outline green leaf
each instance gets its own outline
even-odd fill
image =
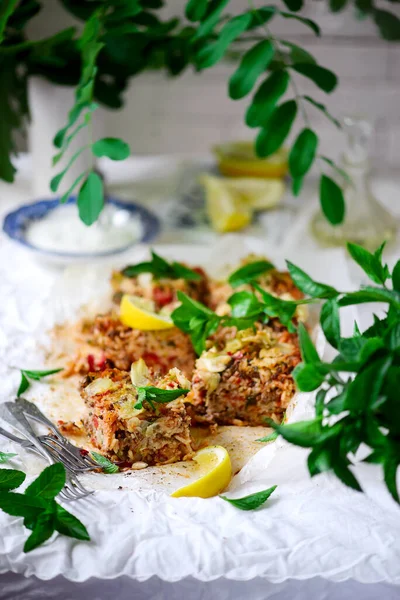
[[[266,157],[271,155],[282,146],[289,133],[297,113],[297,104],[295,100],[290,100],[283,103],[276,108],[258,135],[256,141],[256,152],[259,157]]]
[[[26,477],[24,473],[18,470],[6,469],[0,469],[0,491],[7,491],[18,488],[24,481]],[[0,462],[6,462],[4,459]]]
[[[33,550],[47,541],[51,537],[54,532],[54,516],[53,512],[49,512],[45,511],[39,515],[35,523],[32,533],[26,541],[24,547],[24,552],[27,553]]]
[[[345,405],[346,407],[346,392],[342,392],[344,393],[339,394],[331,399],[327,404],[326,406],[330,414],[338,415],[339,414],[346,410]]]
[[[274,425],[274,427],[283,438],[289,442],[304,447],[309,447],[320,443],[323,438],[323,431],[320,418],[314,420],[302,421],[284,425]]]
[[[12,458],[18,455],[14,453],[5,453],[0,451],[0,464],[2,464],[6,463]]]
[[[257,28],[269,22],[278,12],[277,8],[274,6],[267,6],[251,10],[252,20],[248,28],[250,30]]]
[[[310,97],[305,95],[303,98],[312,105],[323,113],[337,128],[341,129],[342,127],[340,121],[331,115],[324,104],[320,103],[316,101]],[[329,163],[332,167],[336,168],[336,165],[331,161],[325,157],[319,157]],[[346,173],[347,179],[349,179],[347,175]],[[342,171],[344,170],[339,170]]]
[[[335,74],[330,70],[315,64],[307,63],[295,63],[291,68],[302,75],[313,81],[319,88],[328,93],[332,92],[337,87],[338,80]]]
[[[223,10],[230,0],[211,0],[207,7],[207,12],[204,19],[201,24],[196,33],[193,39],[198,39],[211,33],[215,26],[218,22],[221,14]]]
[[[254,282],[253,286],[261,295],[264,305],[263,310],[266,315],[270,317],[278,317],[282,324],[287,327],[289,331],[293,332],[295,329],[292,322],[296,311],[297,306],[296,302],[283,300],[269,293]]]
[[[64,466],[60,463],[56,463],[44,469],[37,479],[31,483],[24,493],[28,496],[37,497],[46,500],[52,500],[61,492],[66,482],[66,474]]]
[[[295,195],[293,196],[298,196],[301,192],[302,187],[303,183],[303,177],[299,177],[297,178],[293,178],[292,181],[292,193]]]
[[[96,221],[102,210],[104,205],[104,199],[103,184],[102,180],[98,174],[92,171],[85,180],[80,189],[77,202],[78,206],[80,219],[82,220],[85,225],[90,226]]]
[[[192,22],[201,21],[205,15],[207,10],[208,0],[189,0],[186,6],[185,10],[185,14],[188,20]]]
[[[313,391],[319,387],[324,381],[325,377],[314,365],[310,364],[300,363],[295,368],[293,371],[293,377],[297,386],[300,391],[307,392]]]
[[[321,389],[317,392],[316,396],[315,409],[316,417],[318,418],[322,418],[323,416],[325,405],[325,399],[327,394],[327,390],[325,389]]]
[[[304,128],[297,137],[291,149],[289,156],[289,170],[292,177],[303,177],[310,169],[314,160],[318,143],[318,137],[315,132],[308,128]]]
[[[397,489],[396,478],[397,471],[399,463],[400,462],[398,457],[390,455],[385,456],[383,463],[384,475],[384,480],[389,491],[395,501],[400,504],[400,499],[399,494]]]
[[[336,461],[332,463],[332,468],[336,476],[347,486],[357,491],[362,492],[362,488],[360,486],[357,480],[344,461],[342,462]]]
[[[303,0],[283,0],[287,8],[293,12],[296,12],[300,10],[303,6]]]
[[[399,259],[396,263],[394,268],[392,272],[392,279],[393,289],[399,292],[400,292],[400,261]]]
[[[231,77],[229,83],[229,94],[232,99],[236,100],[245,97],[253,88],[258,78],[268,66],[273,58],[274,54],[274,45],[268,40],[262,40],[245,53],[238,68]]]
[[[278,487],[275,485],[265,490],[261,491],[244,497],[239,499],[228,498],[225,496],[220,496],[220,498],[228,502],[237,508],[246,511],[250,510],[254,510],[258,508],[263,505],[275,490]]]
[[[223,57],[226,51],[232,42],[247,29],[252,19],[251,14],[245,13],[246,14],[239,15],[233,18],[224,25],[219,33],[217,41],[211,43],[201,48],[197,54],[196,59],[196,64],[199,69],[209,68],[219,62]]]
[[[119,467],[104,456],[96,452],[92,451],[91,455],[96,462],[101,466],[104,473],[109,474],[113,474],[119,472]]]
[[[322,173],[320,181],[320,201],[322,210],[329,222],[333,225],[337,225],[343,222],[345,215],[345,206],[343,192],[336,182],[326,175]]]
[[[339,301],[339,306],[346,306],[374,302],[380,302],[387,303],[394,307],[395,309],[400,310],[400,293],[396,291],[388,290],[371,286],[365,286],[362,290],[353,292],[346,293]]]
[[[277,431],[273,431],[272,433],[268,435],[263,437],[256,440],[258,442],[270,442],[275,440],[278,436],[279,435]]]
[[[334,13],[336,13],[342,11],[346,6],[348,2],[348,0],[329,0],[329,4],[330,10]]]
[[[315,281],[301,269],[289,261],[286,261],[287,266],[291,277],[297,288],[301,290],[305,294],[315,298],[327,299],[335,297],[339,295],[339,292],[331,286]]]
[[[87,171],[85,171],[77,177],[73,183],[67,191],[60,198],[60,203],[63,204],[68,201],[68,200],[72,194],[73,191],[80,181],[87,175]]]
[[[316,60],[309,52],[297,45],[293,43],[286,40],[279,40],[280,43],[290,49],[290,58],[292,63],[311,63],[316,64]]]
[[[4,32],[7,25],[8,20],[9,20],[18,4],[19,0],[2,0],[0,8],[0,45],[4,38]]]
[[[258,127],[264,125],[272,113],[277,102],[282,95],[286,92],[290,78],[287,70],[280,70],[272,73],[260,86],[255,94],[251,103],[246,113],[245,122],[250,127]]]
[[[68,115],[68,121],[66,126],[57,132],[53,140],[53,143],[56,148],[61,148],[64,143],[65,137],[70,127],[71,127],[76,123],[80,116],[83,110],[88,106],[87,103],[78,103],[73,106]]]
[[[264,260],[260,260],[249,263],[238,269],[231,274],[228,279],[229,284],[234,288],[248,283],[274,268],[274,266],[271,262]]]
[[[48,502],[40,498],[30,497],[23,494],[11,492],[6,492],[0,491],[0,509],[12,516],[23,517],[32,520],[36,520],[41,513],[48,508]]]
[[[86,528],[76,517],[67,511],[61,506],[57,504],[56,506],[55,525],[56,530],[63,535],[84,541],[90,541],[90,538]]]
[[[258,318],[262,313],[263,305],[258,301],[257,297],[253,293],[246,291],[242,291],[234,294],[228,299],[228,303],[232,309],[232,317],[237,318],[248,318],[254,316]]]
[[[300,22],[308,27],[318,36],[320,36],[320,29],[316,22],[312,21],[311,19],[305,18],[295,14],[281,11],[279,11],[280,16],[281,16],[288,19],[294,19]]]
[[[125,160],[130,154],[130,149],[128,144],[122,140],[118,138],[103,138],[95,142],[92,146],[92,151],[95,156],[101,157],[105,156],[112,160],[118,161],[119,160]]]
[[[137,387],[138,393],[142,395],[147,401],[159,403],[168,403],[179,398],[188,394],[190,390],[182,388],[174,389],[162,389],[152,386],[148,386],[144,387]]]
[[[320,363],[320,359],[317,351],[304,324],[299,322],[298,331],[300,346],[300,348],[303,360],[305,363],[316,364]]]
[[[369,405],[373,404],[377,399],[379,395],[386,375],[391,364],[391,358],[382,358],[365,367],[361,372],[357,373],[356,377],[347,388],[346,409],[352,412],[365,411]]]
[[[61,372],[64,368],[55,368],[57,369],[43,370],[28,370],[24,369],[22,372],[28,377],[35,380],[39,380],[44,377]]]
[[[354,261],[359,265],[372,281],[378,284],[384,284],[389,275],[388,269],[382,263],[379,257],[381,256],[381,249],[378,249],[378,256],[371,253],[362,247],[356,244],[348,243],[347,248]]]
[[[375,22],[378,27],[381,37],[386,40],[391,41],[396,41],[400,40],[400,19],[395,15],[387,11],[383,10],[374,9],[373,16]]]
[[[87,147],[83,147],[76,151],[69,161],[67,165],[62,171],[52,178],[50,184],[50,188],[52,192],[57,192],[57,191],[62,180],[64,176],[70,168],[74,162],[86,148]]]
[[[321,327],[328,342],[335,348],[337,348],[340,340],[340,324],[339,309],[337,301],[334,299],[329,299],[323,306],[321,310],[320,321]]]
[[[201,279],[201,275],[197,272],[185,266],[181,263],[175,262],[169,263],[164,259],[152,251],[152,260],[128,266],[122,270],[122,274],[126,277],[135,277],[142,273],[151,273],[157,278],[161,279],[164,278],[172,279],[199,280]]]
[[[19,397],[30,387],[30,383],[26,376],[25,375],[24,371],[21,370],[21,379],[19,387],[17,393],[17,397]]]

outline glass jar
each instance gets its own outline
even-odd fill
[[[311,223],[311,229],[313,234],[322,245],[329,246],[340,246],[350,242],[356,243],[365,247],[370,250],[375,250],[384,240],[388,241],[394,237],[397,227],[396,219],[380,204],[371,191],[369,176],[370,171],[368,155],[371,136],[373,132],[373,127],[371,123],[364,119],[356,117],[345,117],[344,122],[344,130],[347,136],[347,145],[346,150],[342,157],[342,168],[348,175],[350,179],[343,187],[345,202],[345,218],[342,224],[335,226],[330,224],[320,210],[315,215]]]

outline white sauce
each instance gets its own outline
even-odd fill
[[[26,233],[26,240],[36,247],[45,250],[69,253],[91,253],[112,251],[125,247],[137,241],[141,238],[143,227],[139,216],[134,216],[128,211],[112,205],[106,205],[100,216],[99,221],[88,227],[80,221],[76,205],[64,205],[56,208],[50,212],[42,219],[32,222]]]

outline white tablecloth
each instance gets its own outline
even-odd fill
[[[302,581],[287,580],[281,583],[272,583],[256,578],[249,582],[236,582],[220,579],[213,582],[203,583],[189,578],[177,583],[166,583],[154,578],[142,583],[135,582],[125,577],[112,581],[102,581],[90,580],[84,583],[74,584],[59,577],[49,582],[40,582],[34,578],[24,579],[12,573],[0,576],[0,599],[22,598],[26,599],[53,598],[107,598],[116,597],[120,600],[127,598],[157,598],[171,600],[182,596],[195,600],[202,598],[212,598],[236,600],[248,597],[253,600],[275,598],[283,599],[322,598],[342,599],[350,598],[365,599],[381,597],[388,600],[400,597],[400,589],[385,583],[366,585],[352,581],[333,583],[325,579],[315,578]],[[302,256],[308,256],[310,260],[316,255],[317,247],[305,232],[311,209],[306,209],[291,219],[291,227],[286,229],[286,237],[279,239],[291,256],[297,244],[301,243]],[[35,298],[20,298],[20,305],[29,318],[29,309],[34,315],[34,303],[41,303],[41,292],[45,297],[47,285],[51,286],[55,276],[55,270],[36,264],[26,253],[20,252],[17,262],[14,254],[9,262],[15,265],[20,260],[24,262],[23,269],[24,275],[32,279],[40,275],[43,287]],[[0,215],[17,205],[30,200],[29,179],[21,178],[20,184],[12,187],[0,185]],[[208,243],[216,237],[210,230],[194,231],[178,230],[172,231],[167,228],[162,234],[160,241],[192,241]],[[283,212],[280,217],[270,216],[260,221],[252,233],[261,236],[278,234],[279,222],[273,219],[287,218],[287,213]],[[0,236],[0,253],[2,262],[7,261],[7,253],[14,253],[12,246]],[[135,190],[141,190],[143,200],[149,192],[142,180]],[[157,207],[157,194],[155,191],[149,201]],[[392,260],[398,255],[397,246],[391,248]],[[121,194],[128,198],[132,192],[126,191]],[[18,279],[18,269],[13,276]],[[400,544],[396,551],[400,551]]]

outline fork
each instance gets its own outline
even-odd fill
[[[48,427],[53,434],[47,441],[51,441],[65,451],[65,453],[69,454],[69,461],[74,460],[77,466],[77,467],[82,467],[83,472],[90,469],[96,470],[99,469],[99,465],[91,458],[89,454],[82,454],[81,450],[72,444],[61,434],[59,430],[40,410],[36,405],[22,397],[18,397],[15,402],[22,407],[23,413],[29,416],[36,421]]]
[[[56,459],[49,449],[42,444],[39,440],[22,411],[20,406],[15,403],[7,402],[4,404],[12,418],[11,424],[25,436],[25,439],[21,442],[27,449],[32,450],[32,445],[36,452],[48,460],[51,465],[57,462],[61,462]],[[86,489],[79,481],[75,475],[70,469],[66,468],[66,483],[60,495],[64,500],[69,501],[80,499],[94,493]],[[13,435],[14,441],[21,441]],[[7,431],[7,437],[10,437]],[[29,446],[25,444],[28,442]]]

